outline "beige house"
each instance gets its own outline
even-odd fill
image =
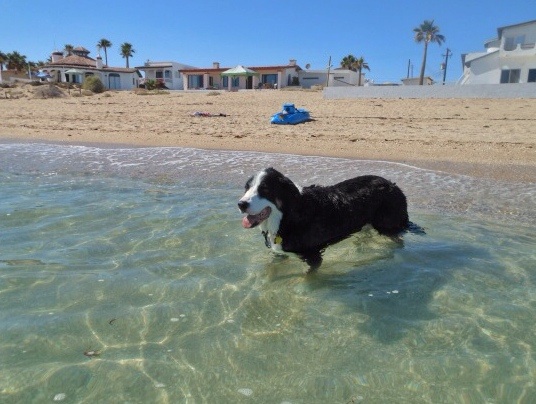
[[[202,89],[226,89],[230,91],[245,89],[274,88],[281,88],[294,85],[299,85],[298,72],[302,70],[297,64],[295,59],[291,59],[287,65],[261,66],[248,66],[247,69],[254,72],[248,75],[238,76],[226,76],[221,74],[232,68],[228,67],[220,67],[219,62],[214,62],[212,67],[208,68],[204,68],[182,69],[180,72],[183,78],[183,87],[185,90]]]
[[[138,69],[132,68],[110,67],[104,64],[100,55],[95,59],[89,57],[90,51],[82,47],[73,48],[72,55],[65,56],[62,52],[56,51],[52,53],[51,61],[43,66],[41,71],[50,75],[49,81],[56,82],[64,82],[76,84],[82,84],[85,77],[95,75],[99,77],[104,85],[107,89],[122,90],[129,90],[138,87],[138,83],[142,76]]]

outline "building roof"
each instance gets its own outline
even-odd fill
[[[85,48],[81,46],[76,46],[78,47],[73,48],[73,51],[81,52],[90,54],[90,51]]]
[[[500,27],[497,30],[499,39],[500,38],[502,37],[502,33],[505,29],[519,26],[524,25],[535,24],[536,22],[536,20],[532,20],[524,22]]]
[[[469,66],[471,62],[481,59],[489,57],[498,53],[499,51],[498,49],[490,52],[480,52],[476,53],[464,54],[462,56],[462,61],[463,65],[468,66]]]
[[[168,68],[172,68],[177,65],[182,72],[182,69],[196,69],[196,67],[190,65],[186,65],[182,63],[171,61],[148,61],[142,66],[137,66],[136,69],[143,70],[149,69]]]
[[[65,68],[81,68],[87,70],[97,70],[106,72],[127,73],[133,73],[137,72],[140,77],[141,76],[137,68],[110,67],[104,64],[101,69],[97,69],[96,60],[88,56],[70,55],[53,62],[46,63],[43,67],[43,69],[58,67]]]
[[[227,70],[231,69],[231,67],[222,67],[216,68],[213,67],[209,68],[200,68],[184,69],[180,69],[181,73],[196,73],[200,74],[204,73],[211,74],[216,74],[221,73]],[[290,68],[294,68],[297,70],[302,70],[300,66],[296,65],[275,65],[273,66],[247,66],[247,68],[257,72],[262,71],[266,71],[281,70]]]
[[[47,63],[47,65],[55,66],[64,65],[69,65],[81,67],[96,67],[96,60],[88,56],[70,55],[53,62]]]

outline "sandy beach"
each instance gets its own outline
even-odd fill
[[[128,145],[134,147],[173,146],[212,149],[245,150],[381,160],[407,163],[420,167],[501,180],[536,182],[536,99],[392,99],[324,100],[321,91],[291,90],[269,90],[230,92],[168,92],[155,95],[143,95],[129,91],[111,91],[90,96],[70,95],[60,98],[35,98],[35,87],[25,86],[11,91],[11,99],[0,90],[0,142],[48,142],[106,146]],[[294,126],[278,126],[269,124],[269,116],[278,111],[284,102],[291,102],[311,112],[312,121]],[[191,116],[195,111],[225,116],[201,117]]]

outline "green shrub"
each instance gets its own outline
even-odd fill
[[[156,80],[152,79],[147,79],[145,82],[145,86],[146,90],[154,90],[156,89],[158,85]]]
[[[86,90],[92,91],[94,93],[101,93],[105,91],[105,88],[101,80],[96,76],[90,76],[86,77],[82,86],[83,89]]]

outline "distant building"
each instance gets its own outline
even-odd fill
[[[144,72],[145,78],[140,79],[139,85],[144,85],[146,80],[150,79],[158,82],[160,86],[172,90],[184,90],[184,84],[183,75],[180,70],[192,69],[196,69],[196,67],[172,61],[162,61],[160,62],[147,60],[145,64],[136,68]]]
[[[136,88],[142,75],[139,70],[134,68],[109,67],[104,64],[100,55],[95,59],[89,57],[90,51],[82,47],[73,48],[72,55],[65,56],[62,52],[56,51],[51,54],[51,62],[44,65],[41,70],[50,76],[48,80],[52,82],[63,82],[77,84],[82,84],[85,77],[95,75],[99,77],[106,88],[116,90],[124,90]]]
[[[295,85],[299,85],[299,79],[298,74],[302,69],[296,64],[296,60],[291,59],[287,65],[260,66],[248,66],[247,69],[253,72],[250,74],[235,76],[236,77],[221,75],[226,71],[234,67],[220,67],[220,62],[214,62],[212,67],[204,68],[181,69],[183,80],[183,88],[188,90],[197,89],[226,89],[231,91],[245,89],[276,88],[280,88]]]
[[[458,83],[463,84],[536,83],[536,20],[521,23],[498,28],[498,37],[485,42],[486,51],[462,54],[463,74]]]
[[[420,77],[415,77],[413,78],[409,78],[401,79],[403,85],[419,85],[420,83]],[[432,85],[434,84],[434,80],[430,77],[426,75],[423,79],[423,85]]]
[[[300,84],[303,88],[309,88],[312,86],[316,85],[332,87],[343,86],[357,86],[359,82],[359,73],[355,71],[347,69],[341,69],[337,68],[329,71],[329,81],[328,78],[328,69],[314,70],[303,70],[298,73]],[[361,83],[362,87],[366,81],[363,73],[362,76]]]

